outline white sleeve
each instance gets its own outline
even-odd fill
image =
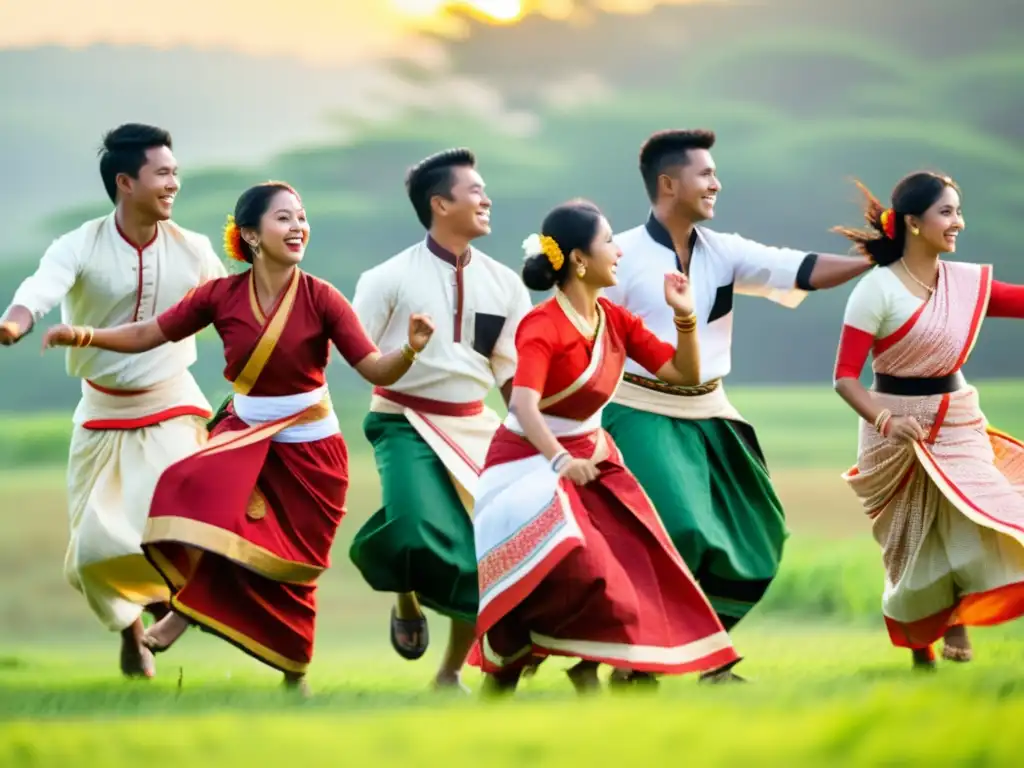
[[[390,275],[390,270],[382,269],[382,265],[362,273],[357,282],[351,304],[370,339],[379,346],[382,338],[394,311],[396,290]]]
[[[504,385],[515,373],[517,362],[517,354],[515,344],[515,335],[519,325],[525,315],[532,310],[532,302],[528,291],[520,280],[515,275],[505,321],[491,356],[491,368],[498,386]]]
[[[806,296],[806,292],[796,287],[798,272],[810,252],[764,245],[736,234],[718,235],[722,242],[726,243],[733,260],[735,275],[735,291],[740,294],[763,297],[790,308],[798,306]]]
[[[227,276],[227,271],[223,261],[218,256],[209,238],[202,235],[199,239],[199,248],[202,260],[201,267],[201,281],[205,283],[211,280]]]
[[[24,280],[16,291],[10,304],[24,307],[30,311],[34,322],[38,321],[65,298],[76,282],[81,268],[79,251],[72,242],[71,238],[65,236],[54,241],[45,252],[34,274]]]
[[[843,324],[865,332],[878,337],[886,312],[886,294],[884,287],[876,277],[876,269],[859,280],[848,298],[844,314]]]

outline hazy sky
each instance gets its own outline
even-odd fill
[[[160,47],[184,45],[233,49],[248,52],[293,56],[313,61],[337,63],[393,53],[402,47],[417,24],[439,24],[447,0],[209,0],[177,0],[158,4],[128,0],[0,0],[0,48],[53,44],[76,47],[93,43],[142,44]],[[530,11],[562,16],[572,10],[572,0],[474,0],[460,4],[472,6],[499,19],[514,21]],[[687,0],[602,0],[601,4],[611,10],[642,12],[655,5]]]

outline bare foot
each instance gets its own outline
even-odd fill
[[[152,679],[156,673],[154,656],[143,644],[143,625],[140,617],[130,626],[121,632],[120,667],[123,675],[129,678],[135,678]]]
[[[302,698],[307,699],[312,696],[305,674],[288,673],[284,673],[283,686],[287,691],[296,693]]]
[[[154,622],[160,621],[172,611],[168,603],[156,602],[146,606],[144,610],[152,616]]]
[[[178,640],[189,626],[189,621],[179,613],[171,611],[164,618],[157,622],[146,631],[141,642],[154,653],[159,653],[165,651]]]
[[[965,626],[957,625],[949,628],[944,635],[943,658],[950,661],[964,663],[973,660],[973,652]]]
[[[600,690],[600,682],[597,673],[599,665],[597,662],[589,661],[580,661],[578,664],[571,668],[566,673],[573,685],[577,693],[581,695],[593,693]]]
[[[435,692],[470,694],[473,692],[461,681],[461,676],[458,672],[453,674],[447,673],[439,672],[432,683],[431,687]]]

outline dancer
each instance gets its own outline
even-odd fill
[[[286,684],[305,689],[305,673],[313,655],[316,580],[328,566],[329,551],[342,516],[348,484],[347,451],[323,376],[332,342],[365,380],[389,386],[406,373],[433,332],[429,318],[414,314],[407,320],[407,343],[400,349],[383,356],[366,335],[348,302],[334,287],[299,270],[310,228],[298,194],[287,184],[272,182],[252,187],[240,196],[224,239],[230,257],[253,265],[247,272],[206,283],[155,319],[104,330],[63,326],[48,330],[44,345],[81,346],[136,355],[191,336],[212,323],[225,344],[225,376],[235,388],[230,405],[203,448],[169,467],[158,480],[143,541],[144,551],[173,590],[172,612],[147,631],[146,643],[156,651],[168,649],[192,621],[284,673]]]
[[[163,468],[196,450],[206,438],[205,421],[211,414],[211,408],[188,370],[197,357],[193,338],[129,357],[95,348],[71,348],[67,354],[67,373],[82,380],[82,397],[75,411],[67,472],[70,536],[64,564],[65,578],[84,595],[95,616],[110,630],[121,633],[120,667],[125,676],[150,678],[156,673],[152,654],[143,646],[143,607],[162,617],[169,594],[161,577],[144,558],[140,545],[154,487]],[[64,323],[104,327],[153,318],[203,283],[227,273],[206,237],[176,226],[170,219],[180,184],[170,133],[158,127],[127,123],[106,134],[99,163],[101,179],[115,208],[110,214],[87,222],[52,242],[35,273],[20,285],[0,323],[0,345],[14,344],[59,302]]]
[[[397,653],[409,660],[420,658],[428,647],[428,626],[421,604],[451,619],[450,639],[433,683],[436,688],[465,690],[459,675],[475,637],[478,595],[471,515],[478,476],[500,418],[482,400],[497,385],[507,403],[516,362],[514,335],[519,321],[531,308],[530,296],[515,273],[470,244],[490,232],[490,204],[472,151],[457,148],[432,155],[414,166],[407,175],[406,190],[419,220],[428,233],[425,239],[360,276],[352,303],[373,341],[383,346],[393,345],[413,312],[429,312],[439,326],[436,336],[414,371],[396,386],[375,388],[363,430],[373,446],[382,487],[382,505],[355,536],[349,556],[373,589],[397,594],[390,621],[391,642]]]
[[[664,276],[663,298],[673,314],[677,338],[675,347],[658,339],[636,316],[600,296],[602,289],[615,284],[620,255],[607,220],[594,204],[576,200],[553,209],[544,220],[540,234],[523,243],[529,257],[522,272],[525,284],[536,291],[558,286],[555,296],[532,310],[521,323],[515,340],[519,357],[508,417],[492,442],[478,488],[474,522],[480,586],[479,631],[489,691],[514,690],[523,669],[550,654],[582,658],[568,673],[578,691],[596,688],[598,662],[643,673],[725,670],[739,659],[726,632],[676,550],[643,491],[623,462],[613,440],[601,428],[601,412],[619,384],[628,355],[658,378],[674,385],[695,385],[701,377],[693,302],[686,276],[673,270]]]
[[[640,171],[653,208],[646,223],[615,237],[625,256],[618,270],[618,284],[606,290],[606,297],[641,317],[664,342],[675,338],[672,314],[660,299],[663,272],[676,268],[690,277],[701,339],[701,381],[697,387],[677,388],[653,381],[637,360],[628,362],[624,382],[604,414],[604,426],[618,443],[624,459],[653,502],[677,548],[700,583],[726,628],[731,630],[763,596],[777,572],[787,534],[783,509],[775,492],[753,427],[730,405],[722,381],[730,371],[734,293],[765,297],[790,308],[798,305],[810,290],[837,286],[864,272],[871,265],[864,259],[765,246],[737,235],[718,233],[697,224],[712,218],[721,187],[711,151],[716,139],[711,131],[664,131],[650,136],[640,151]],[[723,680],[738,680],[731,672]]]
[[[1004,623],[1024,612],[1024,444],[991,428],[979,406],[978,392],[960,373],[976,341],[985,316],[1024,318],[1024,287],[993,281],[991,267],[942,259],[940,254],[955,253],[958,235],[964,228],[959,189],[949,177],[920,171],[903,178],[894,189],[887,210],[865,189],[867,230],[836,228],[879,267],[860,280],[848,300],[835,371],[835,389],[861,418],[857,465],[843,475],[873,521],[873,535],[882,548],[886,575],[882,609],[892,644],[911,649],[915,667],[934,667],[933,643],[944,636],[944,658],[965,662],[973,657],[965,626]],[[858,378],[870,352],[875,383],[869,392]]]

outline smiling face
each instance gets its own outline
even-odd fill
[[[598,221],[596,233],[588,248],[588,253],[584,254],[577,251],[572,254],[573,261],[577,264],[582,264],[586,270],[582,281],[588,285],[598,288],[606,288],[617,284],[617,265],[622,256],[622,252],[613,239],[613,231],[607,219],[602,214]]]
[[[957,239],[965,224],[962,214],[960,195],[954,187],[946,186],[937,201],[920,216],[907,216],[907,224],[918,229],[920,238],[937,253],[951,253],[956,251]]]
[[[452,186],[449,196],[435,195],[432,201],[434,223],[450,233],[470,240],[490,234],[491,199],[486,195],[484,181],[476,169],[468,166],[455,166],[450,169]]]
[[[122,200],[140,214],[155,221],[163,221],[171,218],[174,202],[180,187],[177,162],[170,148],[165,146],[146,149],[146,162],[140,167],[137,179],[125,173],[119,174],[117,178],[117,185]]]
[[[688,163],[667,168],[660,185],[661,196],[670,198],[676,211],[693,223],[712,219],[718,192],[723,188],[717,176],[717,170],[711,152],[705,149],[689,149],[686,155]]]
[[[258,233],[249,233],[251,237],[258,236],[261,257],[280,265],[287,266],[298,264],[302,260],[310,229],[305,210],[300,199],[292,191],[280,190],[270,200],[266,211],[261,218]]]

